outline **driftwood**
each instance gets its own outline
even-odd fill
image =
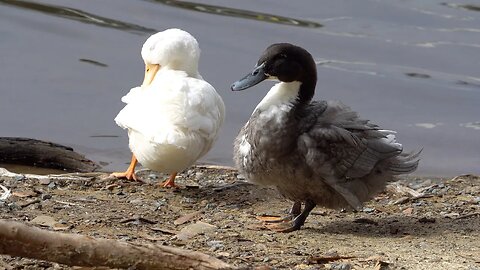
[[[84,156],[74,152],[72,148],[61,145],[55,143],[26,138],[10,137],[0,137],[0,162],[3,163],[18,164],[49,168],[60,169],[73,172],[91,172],[99,168],[97,164],[85,158]]]
[[[233,267],[213,257],[199,252],[158,245],[136,245],[116,240],[100,239],[74,234],[57,233],[28,226],[18,222],[0,220],[0,254],[44,260],[72,266],[82,266],[93,267],[104,266],[112,268],[131,269],[197,269],[201,270],[214,269],[234,269]]]
[[[31,179],[41,180],[62,181],[88,181],[96,177],[101,177],[108,178],[109,174],[101,172],[74,173],[56,174],[43,175],[31,174],[23,174],[15,173],[11,172],[4,168],[0,167],[0,177],[13,178],[22,179],[26,178]]]

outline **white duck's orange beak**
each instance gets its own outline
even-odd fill
[[[145,67],[145,73],[144,80],[142,84],[142,88],[144,86],[149,86],[152,82],[156,74],[160,68],[160,65],[158,64],[146,64]]]

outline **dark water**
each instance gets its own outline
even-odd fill
[[[397,130],[399,139],[408,150],[424,147],[423,158],[418,175],[452,175],[464,173],[480,173],[480,4],[479,0],[461,3],[429,0],[417,1],[316,1],[261,0],[191,2],[170,0],[24,1],[0,0],[0,136],[21,136],[47,140],[68,145],[105,165],[107,170],[122,169],[130,158],[125,131],[116,126],[112,119],[123,106],[119,99],[131,88],[141,83],[144,69],[140,54],[141,45],[151,33],[173,27],[181,28],[191,33],[199,40],[202,51],[200,71],[224,98],[227,108],[227,120],[218,143],[203,161],[231,165],[231,146],[234,136],[271,85],[267,82],[243,93],[232,93],[228,86],[251,69],[262,51],[270,44],[276,42],[292,42],[307,48],[318,61],[319,81],[316,98],[340,100],[387,129]]]

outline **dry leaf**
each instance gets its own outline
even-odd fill
[[[197,217],[204,212],[202,211],[196,211],[185,215],[178,218],[174,221],[174,225],[180,225],[185,223],[191,220],[192,220]]]
[[[31,190],[26,190],[28,191],[13,192],[12,195],[20,198],[33,197],[37,196],[39,195],[35,192]]]

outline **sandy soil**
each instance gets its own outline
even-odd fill
[[[0,218],[20,221],[55,230],[134,242],[152,242],[200,251],[217,257],[235,266],[268,269],[480,269],[480,178],[475,176],[460,176],[453,179],[411,178],[392,183],[387,190],[365,205],[364,211],[356,213],[325,209],[318,206],[310,216],[302,230],[288,234],[276,233],[267,229],[256,217],[260,215],[284,215],[291,203],[281,197],[273,190],[243,183],[243,177],[229,168],[195,167],[178,176],[179,189],[164,189],[154,184],[166,177],[144,170],[140,175],[149,183],[143,184],[126,181],[117,181],[100,176],[92,175],[83,180],[47,179],[42,180],[18,177],[0,177],[0,183],[15,193],[5,201],[0,201]],[[0,256],[0,269],[72,269],[66,266],[34,260]]]

